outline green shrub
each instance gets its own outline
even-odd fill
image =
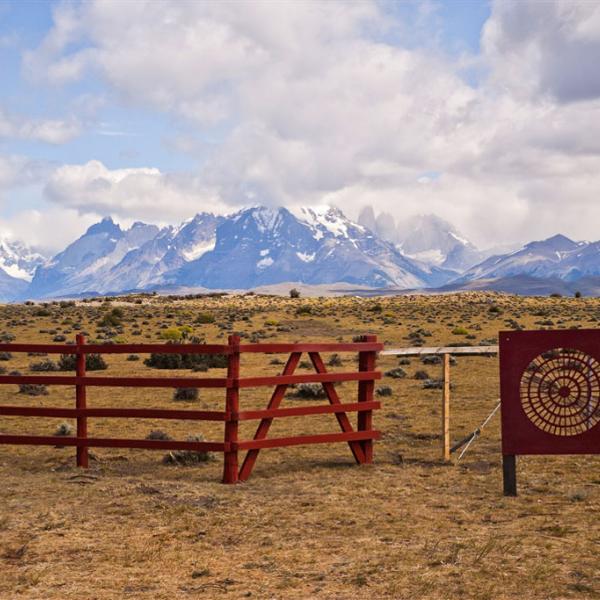
[[[163,458],[163,464],[170,464],[188,466],[209,461],[213,459],[213,454],[205,451],[196,451],[183,450],[179,451],[173,451],[166,454]],[[203,442],[205,438],[201,435],[187,437],[187,442]]]
[[[86,354],[86,371],[91,371],[106,370],[108,366],[103,358],[100,354],[92,354]],[[77,355],[66,354],[61,356],[58,365],[58,370],[63,371],[76,371]]]
[[[455,335],[467,335],[469,334],[468,330],[463,327],[457,327],[452,330],[452,334]]]
[[[69,423],[63,422],[57,428],[54,433],[55,436],[71,436],[74,434],[74,430],[72,426]]]
[[[48,395],[48,392],[46,386],[41,384],[19,384],[19,393],[31,396],[35,396]]]
[[[325,390],[322,384],[318,383],[305,383],[299,385],[291,395],[293,397],[305,399],[318,399],[327,397]]]
[[[228,364],[228,359],[226,355],[216,354],[206,355],[208,354],[188,354],[154,353],[143,362],[148,367],[160,369],[195,369],[202,370],[202,367],[208,368],[226,368]]]
[[[300,298],[301,294],[300,291],[295,288],[294,288],[290,290],[289,294],[292,299]]]
[[[29,367],[31,371],[38,372],[49,372],[58,371],[58,366],[53,360],[48,359],[36,363],[32,363]]]
[[[124,314],[121,308],[113,308],[111,311],[104,315],[100,321],[99,320],[99,325],[103,327],[115,327],[121,325]]]
[[[405,378],[407,374],[406,373],[401,367],[397,367],[395,368],[390,370],[386,372],[385,371],[385,376],[390,377],[395,379],[400,378]]]
[[[195,320],[196,323],[201,324],[209,324],[214,323],[216,319],[214,315],[210,313],[202,312],[204,313],[199,313]]]
[[[178,401],[197,401],[199,396],[197,388],[176,388],[173,396],[173,400]]]

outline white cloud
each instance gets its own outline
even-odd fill
[[[9,217],[0,218],[0,237],[26,242],[31,247],[38,248],[48,255],[61,251],[70,243],[82,235],[86,228],[99,220],[99,216],[92,213],[81,215],[76,210],[49,206],[42,210],[32,209],[23,210]]]
[[[78,136],[81,131],[80,123],[74,119],[65,120],[55,119],[30,119],[15,115],[8,114],[0,108],[0,138],[11,138],[40,141],[52,144],[62,144],[71,140]]]
[[[209,190],[199,185],[197,179],[181,175],[166,175],[154,168],[109,169],[99,161],[90,161],[81,165],[64,165],[56,169],[51,175],[45,188],[45,196],[56,204],[76,211],[81,214],[111,215],[123,219],[140,218],[156,222],[177,222],[203,210],[223,210],[223,206]]]
[[[190,124],[180,141],[193,152],[206,153],[205,137],[218,123],[221,140],[196,174],[184,177],[146,169],[108,169],[96,161],[59,168],[46,189],[53,202],[78,210],[149,219],[185,217],[206,206],[238,205],[246,201],[291,204],[334,201],[354,215],[365,201],[398,217],[415,212],[435,212],[452,221],[481,244],[547,236],[559,230],[576,237],[597,238],[600,204],[595,200],[600,181],[600,73],[595,64],[600,51],[600,6],[596,3],[577,0],[506,0],[495,2],[482,36],[482,55],[454,61],[437,51],[421,47],[404,48],[384,41],[397,24],[384,10],[385,4],[324,2],[122,2],[107,0],[61,5],[54,11],[55,26],[38,49],[27,53],[24,66],[31,77],[58,84],[77,80],[88,73],[101,76],[126,103],[166,111]],[[461,65],[476,61],[488,74],[476,87],[460,78]],[[418,183],[429,171],[441,174],[433,181]],[[433,17],[423,10],[421,28]],[[397,31],[406,32],[406,24],[398,24]]]

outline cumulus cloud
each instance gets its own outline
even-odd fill
[[[102,162],[93,160],[81,165],[64,165],[56,169],[51,175],[45,188],[45,196],[54,203],[84,214],[92,213],[102,215],[109,215],[129,219],[137,217],[156,222],[165,221],[173,222],[187,218],[194,214],[203,210],[224,210],[218,199],[209,190],[200,185],[196,178],[182,175],[163,174],[155,168],[108,169]]]
[[[365,201],[398,217],[417,212],[435,212],[450,220],[481,244],[530,239],[561,231],[576,237],[598,237],[594,230],[600,214],[595,196],[600,184],[600,73],[594,63],[600,51],[600,6],[584,0],[506,0],[495,2],[482,34],[481,56],[467,58],[486,73],[476,86],[462,78],[460,62],[430,48],[401,44],[406,25],[385,13],[385,3],[299,2],[124,2],[104,1],[60,4],[54,13],[54,26],[40,46],[25,55],[24,67],[31,78],[58,84],[75,81],[89,73],[100,76],[126,103],[162,110],[187,123],[185,146],[205,157],[207,132],[218,131],[220,137],[196,172],[188,176],[164,174],[152,169],[108,169],[96,161],[59,168],[47,186],[47,194],[55,203],[80,211],[108,212],[148,219],[190,215],[198,205],[233,206],[249,202],[284,204],[336,202],[355,217]],[[441,174],[433,179],[424,176],[432,171]]]
[[[99,215],[91,213],[84,215],[79,214],[76,210],[59,207],[48,206],[41,209],[29,209],[18,212],[9,217],[0,218],[0,238],[24,241],[30,246],[39,250],[48,257],[62,250],[70,243],[82,235],[86,228],[98,221]]]
[[[600,4],[586,0],[553,0],[546,2],[515,0],[495,2],[491,18],[487,21],[482,38],[484,51],[494,70],[493,76],[499,85],[510,86],[513,90],[528,93],[547,94],[562,103],[600,98],[600,72],[598,68],[598,57],[600,53]]]

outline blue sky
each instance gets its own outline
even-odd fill
[[[40,2],[0,1],[0,231],[8,237],[29,237],[32,244],[58,248],[106,213],[126,224],[137,219],[171,224],[206,208],[224,213],[249,203],[339,205],[353,217],[366,203],[398,220],[418,212],[434,212],[451,221],[478,243],[506,243],[553,234],[558,228],[575,237],[595,237],[592,228],[575,219],[531,218],[544,202],[556,207],[568,195],[592,219],[591,196],[597,148],[580,137],[594,133],[584,126],[598,111],[593,72],[585,75],[592,87],[580,98],[581,82],[568,77],[573,65],[581,64],[581,53],[595,51],[600,37],[597,11],[585,1],[435,0],[393,2],[199,3],[134,1]],[[63,226],[51,235],[46,224],[59,220]]]

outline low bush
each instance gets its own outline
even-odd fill
[[[176,401],[194,401],[198,400],[199,394],[197,388],[176,388],[174,392],[173,399]]]
[[[167,433],[161,430],[151,430],[145,439],[150,440],[155,440],[168,441],[172,439]]]
[[[73,426],[68,423],[64,422],[57,427],[57,428],[54,433],[55,436],[71,436],[74,434],[74,430]]]
[[[108,366],[101,354],[86,354],[86,371],[93,371],[106,370]],[[63,371],[76,371],[77,355],[65,354],[67,355],[61,355],[58,365],[58,370]]]
[[[37,396],[48,395],[48,392],[46,386],[41,384],[19,384],[19,393],[31,396]]]
[[[179,354],[153,353],[149,358],[145,359],[144,364],[149,367],[160,369],[193,369],[202,370],[202,367],[208,368],[226,368],[228,363],[227,355],[217,354]]]
[[[188,466],[206,462],[213,460],[214,456],[211,452],[201,451],[180,450],[168,452],[163,458],[163,463],[166,464]],[[201,435],[187,437],[187,442],[203,442],[205,438]]]
[[[390,370],[384,373],[385,376],[390,377],[395,379],[404,378],[407,376],[406,372],[401,367],[397,367],[395,368]]]
[[[29,367],[31,371],[38,372],[53,372],[58,370],[58,366],[53,360],[48,359],[36,363],[32,363]]]
[[[332,354],[327,363],[328,366],[341,366],[343,363],[343,361],[339,354],[335,353],[333,354]]]
[[[377,388],[375,392],[377,396],[386,397],[388,397],[392,395],[392,388],[389,386],[382,386]]]
[[[214,323],[216,319],[214,315],[210,313],[202,312],[204,313],[199,313],[195,320],[196,323],[201,324],[210,324]]]
[[[295,390],[290,395],[293,397],[305,399],[319,399],[327,397],[325,390],[322,384],[318,383],[305,383],[303,384],[299,384]]]

